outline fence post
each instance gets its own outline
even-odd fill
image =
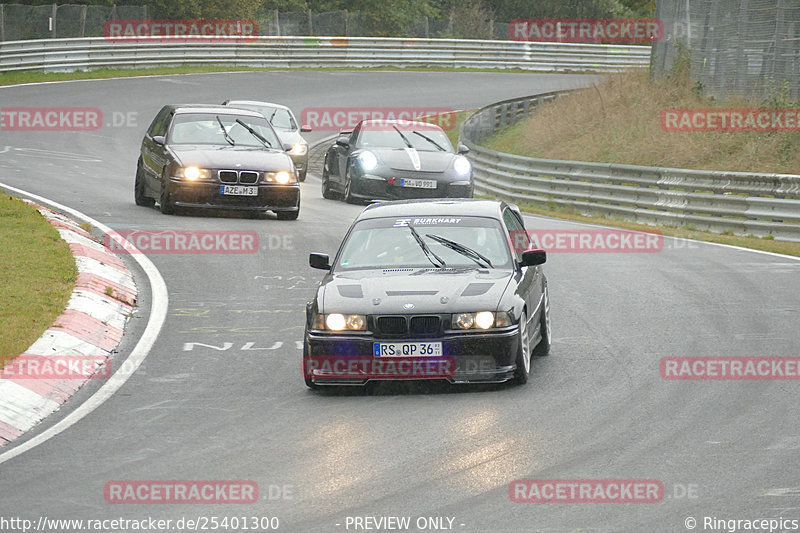
[[[348,36],[348,11],[346,8],[344,11],[344,36]]]
[[[81,10],[80,29],[80,37],[85,37],[85,28],[88,5],[83,5]]]
[[[274,10],[275,21],[276,35],[279,36],[281,35],[279,17],[279,13],[278,8]]]
[[[51,37],[56,39],[57,33],[57,28],[56,30],[57,20],[56,22],[57,14],[57,4],[54,3],[52,6],[51,19]]]
[[[309,7],[308,12],[308,33],[309,37],[314,35],[313,30],[313,20],[312,11]]]
[[[148,19],[149,21],[148,10],[148,5],[145,4],[143,7],[143,13],[142,11],[143,16],[143,20],[147,21]]]
[[[0,42],[4,41],[4,4],[0,4]]]
[[[424,24],[425,38],[430,38],[429,25],[429,19],[427,15],[424,18]]]

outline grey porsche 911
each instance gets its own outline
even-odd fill
[[[323,166],[322,181],[322,196],[329,199],[341,198],[350,203],[380,199],[387,200],[425,198],[471,198],[473,194],[472,168],[468,159],[462,155],[468,149],[460,144],[458,154],[440,126],[424,122],[393,120],[363,120],[350,132],[343,132],[326,153]]]
[[[528,381],[532,356],[548,355],[551,339],[547,280],[541,266],[546,260],[546,251],[530,248],[520,211],[514,206],[490,200],[421,200],[384,202],[369,205],[353,223],[332,262],[327,254],[311,253],[309,266],[327,271],[312,301],[307,304],[302,365],[306,385],[313,388],[323,385],[361,385],[380,380],[446,380],[452,383],[496,383],[514,379],[521,384]]]

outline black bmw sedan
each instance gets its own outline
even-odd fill
[[[367,207],[353,223],[333,261],[326,254],[311,253],[310,266],[327,271],[313,300],[307,304],[302,371],[307,385],[313,388],[322,385],[362,385],[373,380],[444,379],[454,383],[478,382],[495,383],[515,379],[522,384],[528,381],[532,356],[548,354],[551,340],[547,281],[541,266],[547,260],[544,250],[530,249],[522,217],[516,206],[490,200],[424,200],[377,203]]]
[[[300,206],[300,188],[293,163],[267,119],[257,112],[221,106],[199,105],[166,105],[159,111],[143,138],[134,187],[136,205],[151,206],[158,202],[163,213],[170,214],[178,207],[220,208],[229,210],[274,211],[279,219],[293,220],[298,217]]]
[[[352,132],[343,132],[326,153],[322,172],[322,196],[329,199],[340,197],[350,203],[379,199],[388,200],[426,198],[471,198],[473,194],[472,168],[468,159],[454,150],[447,136],[439,126],[430,123],[398,120],[364,120],[359,123]],[[460,153],[468,149],[460,145]]]

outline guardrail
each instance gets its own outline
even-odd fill
[[[317,67],[401,67],[416,66],[492,68],[517,68],[535,71],[563,72],[568,71],[612,72],[630,68],[650,66],[650,46],[559,43],[536,43],[508,41],[349,37],[254,37],[141,37],[128,40],[111,40],[104,38],[86,38],[9,41],[0,43],[0,71],[66,71],[107,67],[148,67],[204,64],[266,68]]]
[[[471,151],[466,155],[473,162],[476,192],[498,197],[513,202],[528,202],[572,208],[584,213],[622,218],[641,223],[692,227],[718,233],[731,232],[742,235],[771,236],[778,240],[800,241],[800,175],[694,170],[531,158],[494,151],[477,144],[489,136],[528,115],[539,105],[567,93],[556,92],[504,101],[481,108],[463,122],[460,131],[461,140]]]

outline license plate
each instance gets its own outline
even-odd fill
[[[417,179],[400,179],[400,186],[403,187],[416,188],[433,189],[437,188],[437,180]]]
[[[376,342],[374,345],[374,357],[431,357],[442,356],[442,342]]]
[[[221,185],[221,195],[253,196],[258,196],[258,187],[251,186],[225,185]]]

